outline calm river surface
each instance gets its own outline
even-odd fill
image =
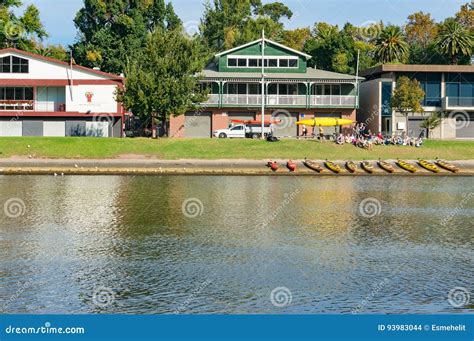
[[[474,313],[474,178],[426,177],[204,177],[109,177],[105,176],[81,177],[0,176],[0,310],[9,313],[185,313],[271,313]]]

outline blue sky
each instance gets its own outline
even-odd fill
[[[372,22],[382,20],[387,23],[404,24],[408,15],[420,10],[431,13],[434,18],[439,21],[455,14],[463,4],[469,0],[278,0],[288,5],[294,14],[293,19],[285,24],[289,28],[312,26],[315,22],[322,21],[342,25],[347,22],[362,26]],[[77,32],[73,22],[74,15],[82,6],[83,0],[24,0],[25,5],[33,3],[40,9],[42,21],[51,37],[46,42],[53,43],[71,44],[74,40]],[[172,0],[176,11],[186,25],[191,28],[196,26],[202,14],[204,0]],[[264,0],[263,2],[272,2]]]

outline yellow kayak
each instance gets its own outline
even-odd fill
[[[296,122],[297,125],[318,126],[323,126],[327,127],[336,126],[350,125],[354,123],[354,122],[348,119],[332,118],[317,118],[313,119],[309,119],[303,120]]]

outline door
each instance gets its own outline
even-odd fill
[[[23,131],[23,136],[43,136],[43,121],[37,120],[24,120],[22,129]]]
[[[230,128],[228,137],[231,138],[244,138],[245,136],[245,129],[243,125],[237,125],[237,126]]]
[[[474,138],[474,113],[470,113],[472,114],[466,114],[460,115],[457,117],[456,124],[456,138]]]
[[[382,118],[382,133],[385,134],[390,135],[391,133],[391,118]]]
[[[90,122],[86,122],[86,136],[95,137],[109,137],[110,122],[106,121],[98,121],[96,122],[92,121]]]
[[[281,137],[298,137],[298,127],[295,123],[298,121],[299,115],[298,113],[291,113],[284,111],[279,112],[272,113],[272,118],[281,121],[273,125],[274,136]]]
[[[5,121],[0,121],[0,136],[5,137],[15,137],[22,136],[22,121],[12,120],[7,120],[9,121],[3,120]]]
[[[63,121],[44,121],[43,126],[43,135],[47,137],[64,137],[66,132],[65,126],[65,122]]]
[[[184,132],[184,136],[188,138],[210,138],[212,133],[211,122],[211,113],[207,112],[203,113],[199,112],[189,112],[185,114],[185,121],[184,125],[185,129]]]
[[[408,123],[408,135],[411,137],[417,137],[421,136],[425,137],[427,136],[426,131],[427,130],[419,126],[423,121],[423,119],[421,119],[409,118]]]

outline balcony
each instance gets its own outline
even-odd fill
[[[446,110],[474,110],[474,97],[445,97],[443,100],[443,109]]]
[[[355,96],[344,96],[336,95],[332,96],[326,95],[316,95],[310,97],[310,106],[313,107],[354,107],[358,104]]]
[[[66,107],[65,103],[53,102],[41,102],[30,100],[0,100],[0,111],[25,111],[48,112],[66,112]]]
[[[318,95],[312,95],[308,96],[304,95],[270,95],[265,96],[266,105],[270,107],[301,107],[305,108],[328,107],[356,108],[358,103],[356,96],[342,96],[336,95],[332,96],[326,95],[322,96]],[[203,103],[204,105],[211,106],[220,106],[224,107],[229,106],[244,107],[261,106],[262,96],[258,94],[223,94],[220,102],[219,94],[210,94],[207,102]]]

